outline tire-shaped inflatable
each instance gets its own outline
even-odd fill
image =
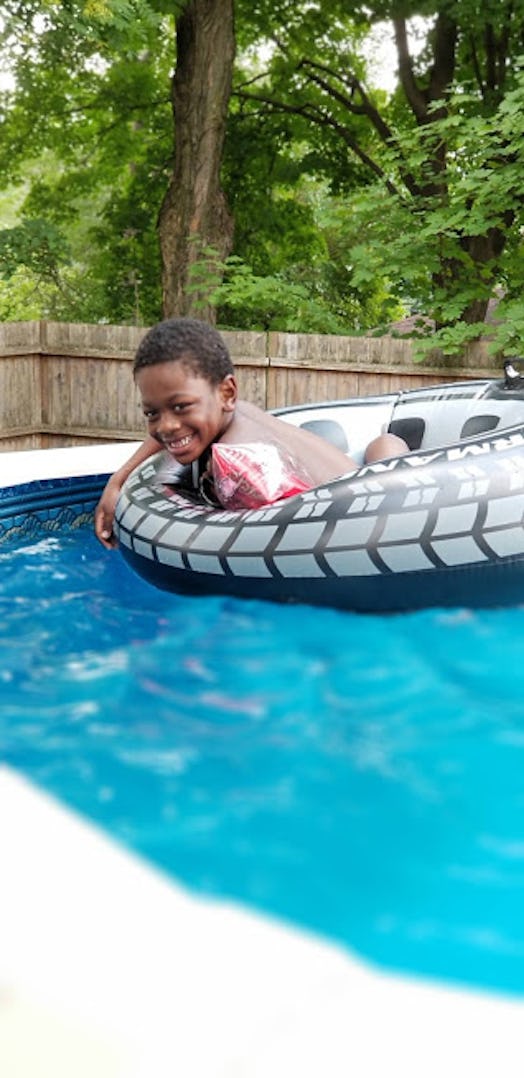
[[[117,506],[115,526],[123,556],[137,573],[160,588],[194,594],[218,594],[331,606],[357,611],[392,612],[431,606],[488,606],[524,602],[524,387],[491,381],[434,387],[386,397],[333,403],[289,410],[282,417],[319,430],[333,424],[348,442],[348,451],[357,456],[360,447],[350,444],[352,432],[366,429],[365,443],[373,434],[371,419],[375,413],[390,428],[421,445],[407,456],[365,466],[328,484],[258,510],[232,511],[212,509],[164,480],[165,458],[161,453],[134,471],[124,486]],[[450,434],[450,424],[457,424],[463,437],[438,446],[438,433]]]

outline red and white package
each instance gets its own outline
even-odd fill
[[[221,505],[228,509],[250,509],[257,508],[308,490],[314,485],[304,468],[298,464],[286,450],[276,445],[256,442],[236,445],[224,443],[213,443],[211,468],[216,496]]]

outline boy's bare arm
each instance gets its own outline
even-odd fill
[[[234,418],[220,440],[230,444],[263,441],[283,447],[293,456],[297,463],[305,468],[314,485],[330,481],[357,468],[356,462],[336,447],[317,435],[286,422],[242,400],[237,402]]]

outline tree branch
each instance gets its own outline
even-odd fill
[[[393,21],[395,40],[399,65],[398,69],[400,82],[407,100],[418,123],[426,123],[428,114],[426,97],[417,84],[414,74],[412,60],[409,50],[406,21],[405,17],[395,17]]]
[[[430,102],[441,100],[449,91],[455,74],[456,56],[456,50],[458,34],[457,22],[449,17],[445,12],[440,12],[436,20],[435,29],[434,62],[431,71],[428,92],[428,98]]]
[[[474,36],[472,33],[469,38],[471,51],[471,61],[474,74],[482,99],[484,100],[486,91],[486,88],[483,79]]]
[[[354,137],[349,129],[338,121],[326,111],[311,103],[302,105],[291,105],[260,94],[252,94],[245,91],[237,90],[233,94],[240,99],[265,105],[273,112],[280,112],[300,116],[320,126],[330,128],[337,133],[360,161],[385,183],[387,190],[394,195],[400,194],[397,189],[377,162],[367,154]]]
[[[300,66],[306,69],[308,79],[325,91],[328,96],[337,101],[355,115],[366,116],[370,121],[384,142],[393,142],[393,133],[369,98],[364,88],[356,76],[352,75],[350,79],[346,79],[323,65],[317,64],[310,60],[303,60]],[[323,71],[332,78],[337,79],[342,82],[347,82],[351,90],[351,97],[338,91],[332,84],[315,72]],[[361,105],[357,105],[353,99],[353,95],[356,91],[360,95]]]
[[[399,78],[407,100],[419,125],[425,124],[444,115],[442,110],[429,112],[428,105],[445,97],[449,90],[454,77],[457,37],[458,33],[456,20],[451,19],[445,12],[440,12],[436,20],[434,31],[433,63],[430,73],[428,86],[426,90],[420,88],[415,77],[412,59],[409,49],[406,20],[403,16],[393,19],[396,46],[399,63]]]

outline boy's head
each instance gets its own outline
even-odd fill
[[[152,327],[143,338],[137,350],[133,366],[134,376],[140,369],[161,363],[179,361],[197,376],[204,378],[216,387],[228,375],[234,375],[234,368],[226,345],[218,331],[209,324],[193,318],[181,317],[167,319]]]
[[[186,465],[201,457],[212,443],[220,439],[233,419],[237,397],[237,389],[233,366],[227,349],[218,332],[206,323],[190,318],[173,318],[158,324],[147,332],[137,351],[133,369],[150,435],[180,463]]]

